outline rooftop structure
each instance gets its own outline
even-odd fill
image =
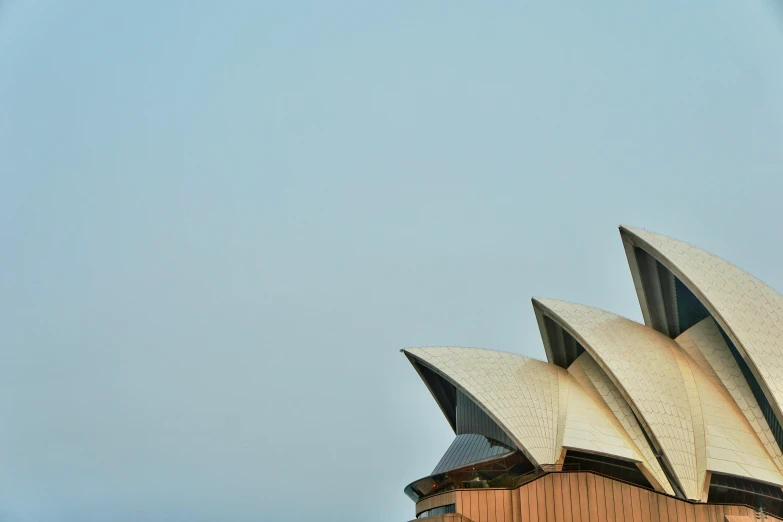
[[[685,243],[641,229],[619,227],[645,323],[641,324],[599,309],[562,301],[536,298],[532,301],[548,362],[494,350],[450,347],[413,348],[402,350],[429,389],[455,433],[456,438],[429,476],[413,482],[404,491],[416,504],[416,517],[471,522],[631,521],[692,522],[704,521],[783,520],[783,416],[783,296],[756,278],[716,256]]]

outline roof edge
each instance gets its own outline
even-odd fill
[[[404,353],[413,364],[422,379],[426,385],[426,381],[416,366],[416,364],[422,365],[442,378],[459,390],[474,402],[491,420],[496,423],[517,447],[530,461],[534,465],[541,465],[538,461],[526,447],[503,422],[502,422],[479,400],[463,386],[455,380],[430,363],[404,349]],[[428,384],[427,386],[431,393],[443,411],[443,407],[439,402]],[[444,410],[444,414],[449,418]]]

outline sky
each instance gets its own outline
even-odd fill
[[[545,358],[529,298],[548,297],[588,304],[642,320],[617,228],[622,223],[670,235],[714,252],[783,291],[783,10],[771,0],[533,2],[308,2],[106,1],[2,0],[0,4],[0,522],[406,521],[415,514],[403,486],[430,473],[454,435],[400,348],[451,344],[496,349]]]

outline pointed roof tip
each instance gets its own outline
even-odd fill
[[[489,348],[442,345],[444,346],[432,346],[412,347],[401,349],[400,352],[410,359],[413,358],[418,360],[434,353],[442,353],[444,350],[452,353],[460,353],[464,354],[469,353],[488,353],[508,355],[539,362],[546,362],[529,355],[524,355],[514,351],[502,350]]]
[[[619,228],[621,237],[624,241],[628,240],[634,243],[650,243],[650,241],[663,240],[679,242],[693,247],[694,246],[683,241],[670,236],[653,231],[638,227],[622,225]]]
[[[656,236],[678,241],[682,242],[682,240],[677,239],[667,235],[644,228],[627,225],[620,225],[619,228],[621,235],[626,234],[634,236],[643,239],[643,236]]]
[[[704,252],[711,255],[719,258],[723,261],[728,263],[726,260],[715,254],[691,243],[668,235],[642,228],[626,226],[620,226],[621,236],[629,236],[632,241],[645,245],[659,252],[661,247],[653,245],[657,241],[665,241],[670,243],[683,245],[698,251]]]
[[[530,301],[539,303],[543,302],[546,302],[561,301],[561,300],[549,297],[534,297],[530,299],[532,300]]]
[[[641,233],[646,232],[650,232],[647,230],[642,228],[629,225],[620,225],[618,228],[621,234],[627,234],[638,235],[641,231]]]
[[[535,313],[543,312],[544,314],[548,314],[552,312],[552,307],[557,305],[559,303],[566,303],[568,302],[550,298],[538,297],[532,299],[532,303]]]
[[[547,307],[547,302],[555,301],[553,299],[542,297],[532,297],[531,301],[534,307]]]
[[[534,306],[541,309],[547,314],[552,314],[559,315],[567,311],[575,311],[577,310],[598,312],[636,324],[642,326],[639,322],[635,320],[607,309],[592,305],[571,301],[558,299],[544,298],[535,298]]]
[[[427,346],[409,347],[401,349],[400,352],[410,357],[419,357],[419,354],[445,350],[470,351],[482,350],[491,351],[497,351],[492,349],[476,347],[471,347],[452,345],[436,345],[434,346]]]
[[[411,361],[416,357],[414,353],[410,352],[411,348],[402,348],[404,349],[400,349],[400,353],[407,359]]]
[[[542,307],[546,308],[550,308],[554,305],[561,304],[565,305],[588,306],[583,304],[561,299],[550,298],[540,297],[536,297],[532,299],[533,304]]]

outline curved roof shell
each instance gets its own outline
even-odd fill
[[[636,462],[644,461],[627,434],[597,393],[584,389],[577,377],[559,367],[515,354],[490,350],[449,347],[445,348],[414,348],[403,350],[408,357],[438,373],[468,396],[497,423],[534,464],[552,464],[558,461],[564,448],[578,449]]]
[[[706,460],[705,465],[706,470],[754,478],[761,481],[783,485],[783,461],[782,456],[766,421],[748,385],[713,319],[706,318],[679,336],[676,340],[686,354],[694,377],[703,419],[703,427],[705,435]]]
[[[674,495],[674,491],[655,456],[655,452],[646,438],[644,432],[630,406],[618,388],[588,353],[583,353],[568,367],[568,372],[574,376],[584,389],[595,393],[608,407],[621,428],[628,436],[641,458],[649,481],[659,490]]]
[[[695,500],[701,497],[697,474],[696,446],[685,381],[677,360],[679,349],[674,341],[652,329],[628,319],[591,307],[549,299],[534,299],[534,305],[576,339],[613,381],[637,415],[639,420],[666,462],[683,494]]]
[[[405,354],[428,367],[443,377],[473,400],[491,419],[497,423],[534,464],[547,464],[556,462],[558,456],[556,451],[558,398],[559,393],[558,368],[545,363],[510,353],[488,350],[452,347],[405,348]]]
[[[783,296],[753,276],[719,257],[681,241],[641,229],[629,227],[620,227],[638,296],[647,324],[663,331],[665,322],[670,335],[675,336],[680,333],[670,320],[666,321],[666,288],[657,289],[645,284],[645,263],[637,252],[641,250],[656,260],[688,288],[710,313],[734,344],[754,375],[774,410],[777,419],[781,419],[783,399]],[[658,298],[659,291],[664,298]]]

